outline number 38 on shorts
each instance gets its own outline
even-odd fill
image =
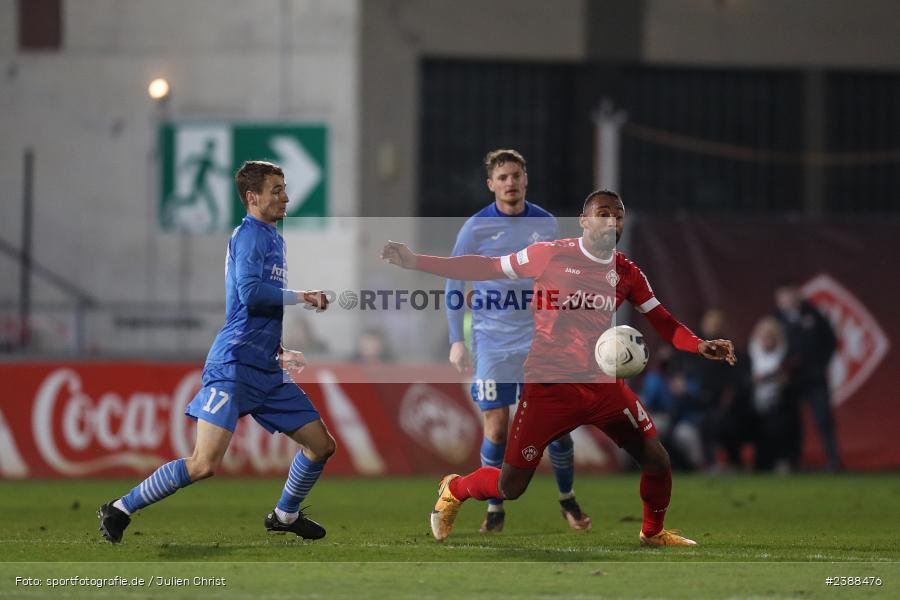
[[[472,398],[479,406],[483,410],[493,409],[516,404],[518,402],[521,391],[521,385],[517,383],[498,382],[492,378],[477,378],[472,381],[471,392]]]

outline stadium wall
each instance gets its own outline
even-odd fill
[[[104,302],[222,303],[224,250],[228,234],[180,235],[161,232],[158,217],[157,126],[162,119],[311,122],[327,125],[330,215],[351,215],[357,213],[358,83],[359,0],[260,0],[246,3],[239,0],[79,0],[63,2],[63,44],[58,51],[22,52],[16,46],[16,0],[0,0],[0,136],[3,140],[0,170],[2,213],[0,238],[16,246],[21,244],[23,150],[31,147],[37,156],[34,201],[34,259]],[[146,352],[204,353],[212,337],[206,329],[185,336],[171,330],[147,333],[119,331],[119,335],[131,335]],[[35,278],[34,303],[72,302],[70,298]],[[155,77],[167,77],[172,87],[170,98],[161,104],[148,97],[147,85]],[[0,254],[0,281],[18,282],[19,264]],[[307,282],[328,268],[322,261],[304,264]],[[17,285],[3,285],[0,301],[16,302]],[[211,311],[220,323],[221,307]]]
[[[896,66],[900,61],[892,0],[778,2],[644,0],[626,13],[604,10],[611,2],[511,0],[487,3],[473,1],[317,0],[161,0],[147,3],[122,0],[74,0],[62,2],[63,42],[59,51],[23,52],[17,48],[17,0],[0,0],[0,58],[3,62],[0,111],[2,210],[0,239],[20,244],[23,149],[32,146],[37,152],[35,203],[35,259],[105,301],[220,302],[223,235],[178,237],[158,232],[154,127],[162,116],[174,118],[315,121],[329,124],[332,213],[339,215],[414,215],[420,162],[420,62],[423,57],[499,58],[541,62],[632,58],[642,63],[673,62],[735,66]],[[166,331],[134,335],[139,347],[202,353],[211,336],[205,329],[189,336]],[[616,38],[629,52],[603,51],[609,24],[592,21],[624,17],[638,45]],[[160,74],[169,77],[174,90],[165,110],[146,96],[147,81]],[[66,303],[72,299],[37,278],[34,283],[35,302]],[[0,281],[16,282],[19,265],[5,257],[0,260]],[[381,240],[359,241],[363,255],[372,256]],[[16,285],[0,289],[0,302],[17,300]],[[315,264],[309,274],[313,282],[321,265]],[[51,328],[67,329],[66,323],[53,322]]]
[[[900,66],[900,36],[897,29],[897,4],[892,0],[791,0],[643,0],[643,60],[652,63],[676,63],[754,66],[894,68]]]

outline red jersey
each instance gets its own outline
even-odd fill
[[[525,364],[526,382],[591,382],[610,379],[600,371],[594,359],[594,347],[599,336],[613,324],[614,314],[624,300],[628,300],[642,314],[660,305],[641,269],[618,250],[605,260],[593,255],[584,247],[582,237],[534,244],[514,254],[500,258],[501,268],[510,279],[529,278],[534,279],[534,298],[532,302],[535,328],[530,351]]]
[[[496,279],[500,273],[512,279],[532,278],[534,283],[531,307],[534,313],[535,332],[525,366],[526,383],[582,383],[612,381],[601,371],[594,358],[595,342],[605,330],[614,325],[613,315],[623,301],[628,300],[637,310],[645,315],[663,339],[684,351],[697,352],[700,341],[691,331],[671,316],[656,298],[645,276],[638,266],[617,250],[606,260],[593,255],[584,247],[581,237],[534,244],[516,253],[497,258],[475,256],[439,257],[421,255],[417,257],[416,269],[457,279]]]

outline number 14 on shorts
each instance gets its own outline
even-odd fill
[[[637,419],[628,407],[624,408],[623,412],[629,420],[635,429],[639,429],[643,426],[639,423],[648,422],[643,427],[646,428],[649,424],[650,419],[641,403],[637,400],[635,403],[637,410]]]
[[[230,395],[224,391],[220,391],[213,387],[210,390],[210,395],[202,410],[211,414],[214,414],[221,409],[223,405],[229,401]],[[213,406],[213,402],[218,394],[219,399]]]

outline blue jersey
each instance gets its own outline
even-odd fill
[[[297,303],[296,293],[284,288],[287,277],[284,240],[275,227],[247,215],[230,237],[226,259],[226,319],[207,356],[206,364],[236,363],[267,371],[281,371],[277,357],[282,337],[283,305]]]
[[[533,334],[533,316],[529,306],[523,306],[524,291],[532,291],[533,283],[531,279],[505,279],[473,282],[472,321],[473,343],[480,355],[494,350],[505,352],[528,352]],[[508,216],[498,210],[493,202],[468,219],[459,232],[451,255],[456,256],[470,254],[495,257],[509,255],[537,242],[559,239],[559,226],[552,214],[540,207],[526,201],[524,211],[517,216]],[[463,329],[464,311],[447,308],[450,344],[464,339]],[[464,293],[465,281],[447,280],[445,299],[452,293]],[[490,295],[501,298],[499,302],[489,303]]]

